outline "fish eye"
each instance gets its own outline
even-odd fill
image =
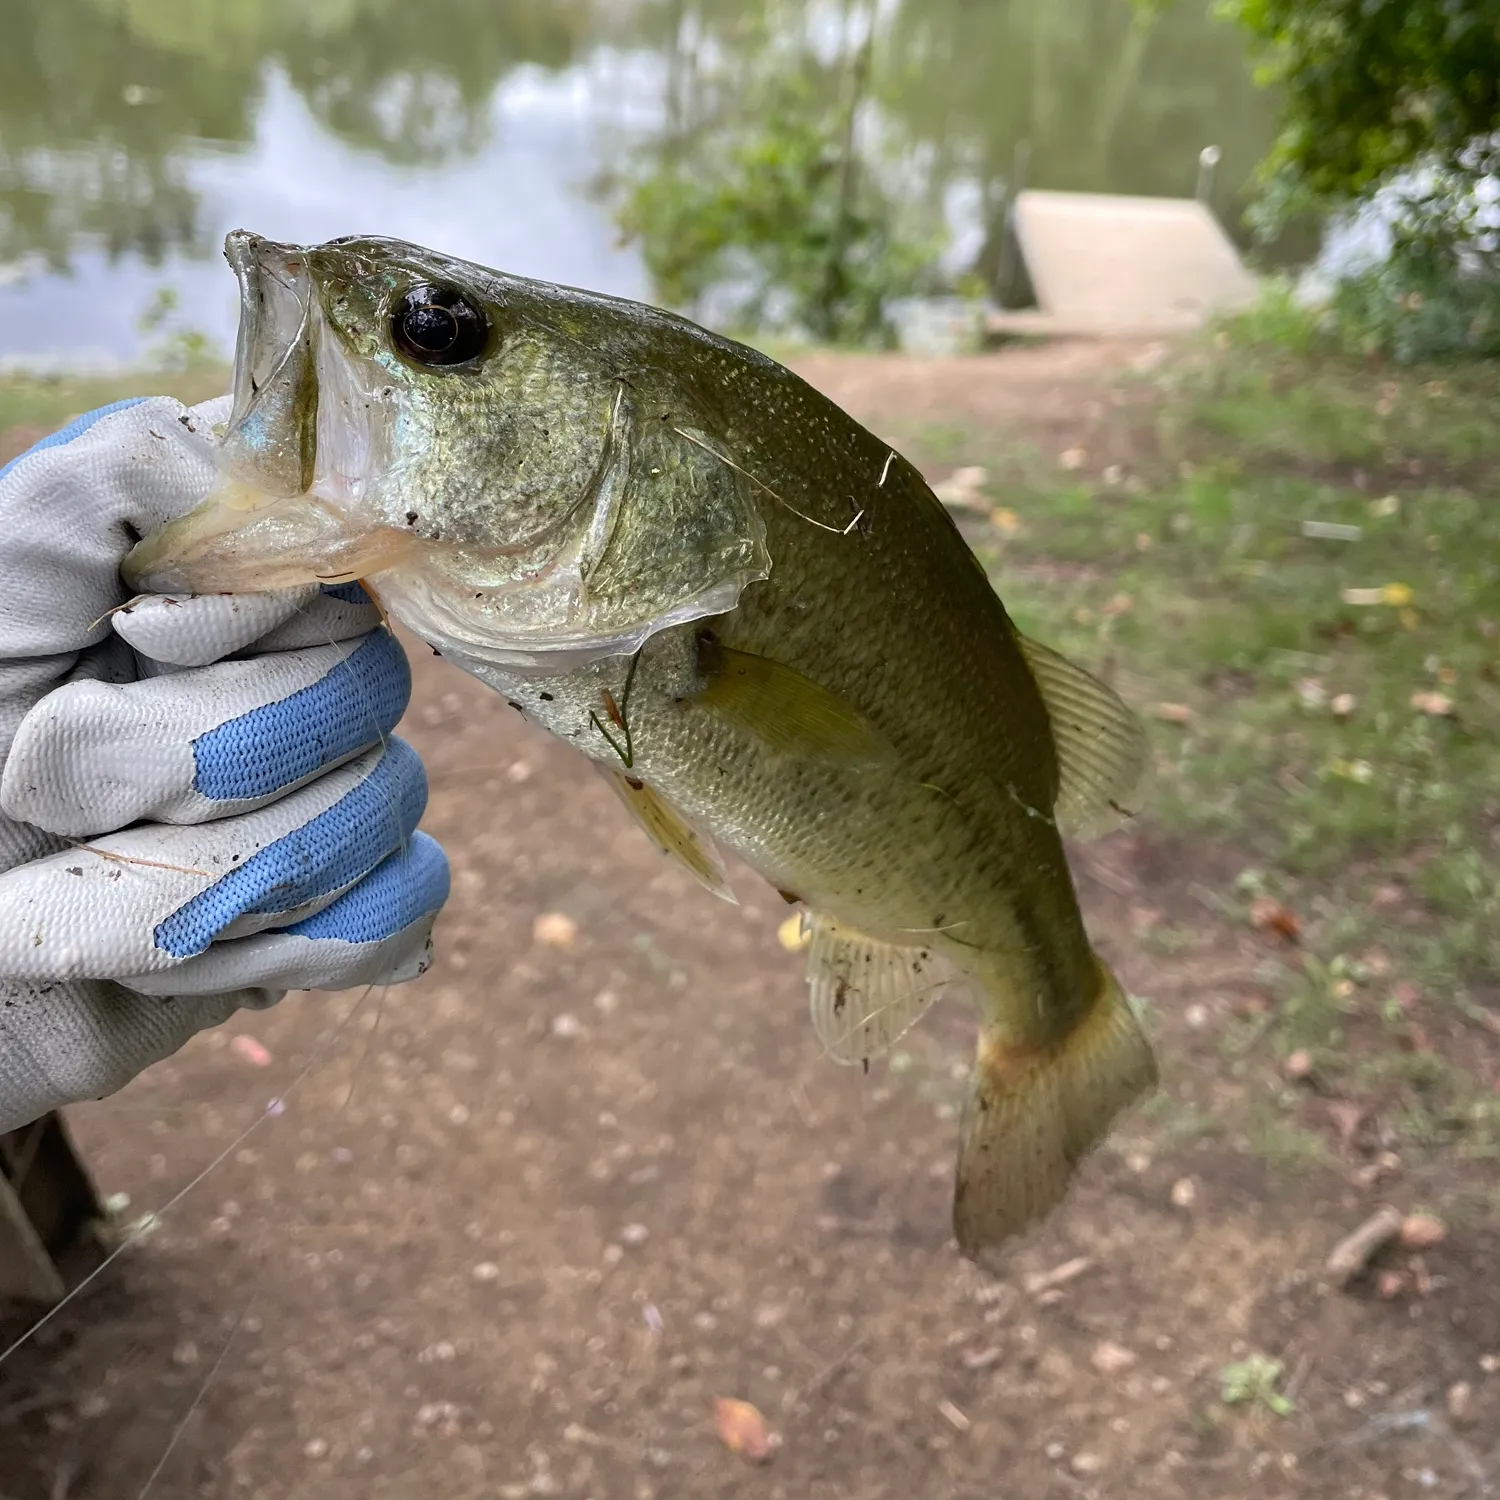
[[[484,314],[454,288],[422,283],[410,288],[398,302],[392,316],[392,334],[399,351],[421,365],[448,366],[469,361],[482,352],[488,340],[489,326]]]

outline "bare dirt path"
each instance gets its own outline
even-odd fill
[[[737,909],[704,894],[646,845],[591,768],[523,723],[501,700],[414,646],[417,696],[403,729],[431,770],[428,829],[448,846],[455,878],[436,965],[423,982],[365,1000],[304,994],[201,1039],[112,1099],[73,1111],[73,1126],[106,1191],[130,1194],[130,1218],[165,1201],[287,1090],[277,1113],[66,1313],[0,1371],[0,1496],[7,1500],[133,1500],[157,1464],[153,1500],[324,1500],[761,1497],[765,1500],[993,1500],[993,1496],[1478,1496],[1500,1481],[1500,1321],[1494,1236],[1457,1237],[1430,1257],[1431,1296],[1390,1302],[1319,1286],[1326,1251],[1380,1199],[1345,1173],[1277,1178],[1212,1129],[1175,1134],[1144,1111],[1086,1166],[1068,1203],[993,1282],[959,1260],[947,1235],[952,1154],[973,1023],[959,1008],[938,1011],[868,1078],[822,1060],[806,1018],[799,960],[775,941],[788,908],[743,869]],[[1254,938],[1221,927],[1190,894],[1195,874],[1220,855],[1120,834],[1079,858],[1079,882],[1098,943],[1150,1008],[1176,1110],[1232,1122],[1246,1086],[1221,1052],[1221,1028],[1255,963]],[[807,373],[874,425],[911,419],[924,394],[987,421],[1064,422],[1132,352],[1060,347],[959,363],[808,360]],[[1261,1350],[1284,1361],[1294,1412],[1221,1404],[1220,1370]],[[753,1401],[781,1443],[764,1467],[728,1453],[713,1433],[715,1397]],[[1147,958],[1136,938],[1164,910],[1200,935],[1172,958]],[[534,923],[552,913],[576,924],[570,944],[539,942]],[[1081,1274],[1048,1289],[1027,1280],[1082,1258]],[[234,1045],[251,1033],[273,1060],[253,1067]],[[1408,1208],[1419,1189],[1398,1179],[1375,1188]]]

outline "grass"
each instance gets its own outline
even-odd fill
[[[135,372],[101,378],[56,377],[0,376],[0,433],[9,428],[53,430],[73,416],[106,404],[137,395],[170,395],[190,404],[216,396],[228,390],[228,373],[222,367],[207,365],[180,372]]]
[[[980,550],[1018,625],[1106,674],[1151,720],[1156,766],[1145,828],[1226,849],[1301,922],[1302,952],[1290,951],[1277,1009],[1264,1035],[1277,1059],[1305,1049],[1331,1089],[1371,1087],[1360,1058],[1405,1045],[1428,1057],[1447,1037],[1459,1056],[1418,1080],[1410,1066],[1382,1080],[1399,1133],[1417,1149],[1466,1139],[1484,1156],[1493,1148],[1495,1125],[1473,1068],[1494,1040],[1482,1019],[1500,1015],[1500,438],[1500,367],[1482,364],[1402,371],[1260,339],[1243,323],[1208,338],[1131,391],[1119,419],[1135,424],[1128,477],[1025,465],[978,433],[960,454],[949,431],[938,433],[933,461],[985,464],[1018,480],[989,491],[1020,523],[980,538]],[[1312,1156],[1292,1125],[1258,1129],[1256,1151],[1286,1163]],[[1250,892],[1219,889],[1220,908],[1249,920]],[[1165,960],[1187,937],[1170,931],[1153,940]]]

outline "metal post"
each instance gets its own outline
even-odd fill
[[[1216,168],[1221,158],[1221,149],[1216,145],[1209,145],[1199,152],[1199,167],[1195,197],[1199,203],[1206,205],[1210,202],[1212,193]]]

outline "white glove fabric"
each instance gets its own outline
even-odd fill
[[[222,403],[191,410],[163,397],[92,411],[0,470],[0,1132],[26,1123],[67,1102],[107,1094],[239,1008],[271,1005],[289,988],[335,989],[414,978],[429,963],[431,926],[448,893],[448,864],[436,843],[414,830],[426,803],[426,780],[416,753],[389,733],[406,707],[411,682],[404,654],[358,586],[300,589],[272,595],[127,599],[117,568],[136,538],[196,505],[216,479],[207,436]]]

